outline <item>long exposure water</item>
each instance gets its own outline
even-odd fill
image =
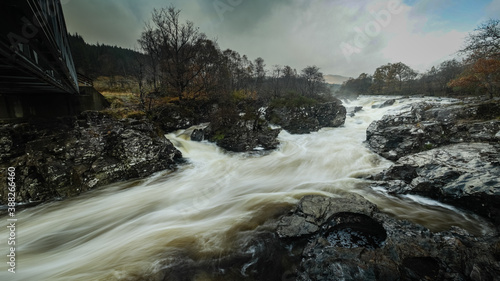
[[[413,196],[394,197],[377,188],[372,188],[363,176],[377,173],[390,166],[391,162],[380,157],[369,150],[364,143],[367,125],[385,115],[407,110],[409,104],[417,99],[398,100],[394,106],[381,109],[372,109],[371,104],[383,102],[385,97],[362,97],[358,100],[346,103],[347,107],[363,106],[363,110],[346,120],[345,126],[338,128],[328,128],[306,135],[292,135],[284,131],[279,136],[281,146],[275,151],[267,153],[227,153],[209,142],[191,142],[187,132],[178,132],[167,136],[189,161],[176,171],[158,173],[146,179],[115,184],[86,194],[77,198],[30,208],[18,213],[17,234],[17,259],[16,274],[7,273],[6,264],[0,274],[0,280],[130,280],[159,270],[171,251],[181,248],[188,248],[203,255],[229,249],[229,232],[244,228],[250,229],[280,208],[296,202],[305,194],[322,194],[339,197],[347,193],[357,193],[376,204],[384,212],[419,223],[434,231],[445,230],[457,225],[479,235],[483,226],[472,216],[462,213],[454,208],[424,198]],[[7,228],[0,229],[0,237],[8,237]]]

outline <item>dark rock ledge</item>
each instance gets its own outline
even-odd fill
[[[214,142],[220,147],[233,152],[245,152],[257,150],[269,150],[276,149],[280,144],[277,138],[282,129],[273,129],[266,120],[261,119],[255,120],[246,120],[241,118],[237,121],[229,126],[210,124],[204,129],[201,131],[194,130],[191,139],[196,140],[205,139],[209,141]]]
[[[246,119],[244,115],[228,123],[227,120],[216,120],[203,129],[194,130],[190,138],[195,141],[208,140],[229,151],[236,152],[247,152],[257,150],[271,150],[276,149],[279,145],[277,138],[283,128],[292,134],[301,134],[313,132],[325,127],[339,127],[344,125],[346,117],[346,109],[340,100],[336,100],[332,102],[298,107],[274,107],[269,108],[264,112],[259,112],[260,115],[255,118],[250,120]],[[282,129],[276,129],[272,128],[271,124],[279,125]]]
[[[280,126],[285,130],[293,134],[305,134],[313,132],[325,127],[339,127],[344,125],[346,117],[346,108],[343,106],[341,101],[338,99],[332,102],[318,104],[298,107],[272,107],[267,110],[266,118],[272,123]]]
[[[389,192],[397,194],[415,194],[431,198],[469,210],[491,220],[496,225],[500,227],[500,144],[478,143],[462,143],[442,147],[402,157],[379,177],[381,186],[385,186]]]
[[[367,130],[367,144],[372,150],[386,158],[396,161],[393,166],[381,174],[371,178],[378,181],[375,185],[386,187],[388,191],[394,194],[416,194],[441,201],[473,212],[491,220],[498,228],[500,225],[500,100],[490,100],[485,102],[469,101],[447,105],[442,105],[423,102],[414,104],[408,112],[392,116],[388,115],[372,123]]]
[[[459,228],[453,228],[445,232],[434,233],[423,227],[407,221],[399,220],[380,212],[376,206],[358,195],[349,195],[342,198],[334,198],[315,195],[309,195],[301,199],[299,203],[287,213],[275,219],[270,220],[262,226],[253,231],[240,232],[232,241],[236,248],[229,253],[219,253],[213,257],[198,257],[191,252],[179,252],[178,256],[169,258],[162,271],[157,273],[157,280],[194,280],[198,277],[202,276],[210,280],[299,280],[303,281],[318,280],[379,280],[388,281],[395,280],[497,280],[500,275],[500,240],[494,233],[481,237],[476,237]]]
[[[465,104],[459,103],[446,105],[424,102],[413,104],[409,111],[396,115],[386,115],[380,120],[374,122],[367,128],[367,144],[373,151],[390,160],[396,160],[404,156],[438,147],[445,145],[468,142],[485,142],[500,143],[500,101],[492,101],[476,103],[470,102]]]
[[[145,177],[155,172],[167,169],[173,169],[182,156],[169,140],[159,133],[153,124],[144,120],[117,120],[98,112],[84,112],[79,117],[65,118],[41,124],[9,124],[0,127],[0,163],[2,171],[8,167],[16,167],[16,203],[36,203],[74,196],[102,185],[129,179]],[[0,204],[6,204],[7,193],[5,173],[2,173],[0,188]]]

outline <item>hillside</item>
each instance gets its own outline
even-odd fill
[[[350,78],[348,77],[347,77],[339,75],[335,75],[327,74],[329,75],[324,75],[324,77],[325,81],[329,84],[336,84],[340,85],[342,84]]]
[[[143,55],[140,53],[132,50],[119,47],[100,44],[94,45],[86,43],[84,39],[79,34],[70,35],[68,37],[71,48],[75,66],[78,72],[93,78],[96,78],[100,76],[133,76],[137,70],[137,60]]]

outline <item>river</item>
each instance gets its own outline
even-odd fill
[[[462,213],[454,208],[431,200],[415,196],[393,197],[379,188],[372,188],[363,176],[380,172],[392,164],[368,150],[364,142],[366,129],[370,123],[386,114],[407,110],[409,104],[419,99],[398,100],[394,106],[372,110],[371,104],[383,102],[387,97],[362,97],[357,100],[345,103],[347,107],[364,106],[354,117],[347,117],[345,126],[338,128],[328,128],[306,135],[292,135],[284,131],[279,136],[281,146],[275,151],[264,153],[227,153],[209,142],[193,142],[188,140],[188,131],[166,135],[182,153],[187,160],[177,171],[158,173],[146,179],[114,184],[73,199],[46,204],[20,211],[17,216],[16,274],[9,273],[5,264],[0,274],[0,280],[49,280],[53,281],[82,280],[130,280],[158,270],[176,249],[187,248],[201,255],[208,255],[229,249],[231,232],[253,228],[285,206],[293,204],[306,194],[320,194],[339,196],[348,193],[357,193],[376,204],[384,212],[419,223],[434,231],[446,230],[455,224],[479,235],[483,230],[475,217]],[[2,249],[7,245],[8,230],[4,226],[0,231],[0,237],[5,237]]]

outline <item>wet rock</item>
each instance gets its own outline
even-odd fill
[[[480,103],[442,105],[424,102],[413,104],[410,110],[396,115],[386,115],[381,120],[373,122],[367,129],[367,144],[375,152],[390,160],[396,160],[403,156],[454,143],[469,142],[499,142],[497,135],[500,130],[500,122],[497,115],[500,110],[500,103],[493,101]]]
[[[434,233],[419,225],[403,220],[399,220],[379,211],[377,207],[359,195],[349,195],[334,198],[317,195],[312,195],[304,197],[282,217],[272,219],[255,230],[242,232],[232,239],[234,249],[227,253],[217,253],[212,257],[197,258],[187,253],[181,253],[178,258],[166,262],[162,276],[165,280],[192,280],[199,276],[211,280],[301,280],[305,281],[320,280],[451,280],[497,280],[500,273],[500,263],[498,259],[500,240],[496,233],[480,237],[473,236],[458,228],[453,228],[448,231]]]
[[[361,214],[372,215],[375,210],[377,209],[375,205],[363,199],[361,196],[351,195],[341,198],[335,198],[320,196],[312,196],[306,196],[300,200],[295,211],[287,216],[283,216],[278,223],[277,232],[280,237],[300,237],[311,234],[316,233],[324,223],[328,221],[334,214],[346,212],[353,212]]]
[[[194,125],[200,124],[205,122],[209,122],[209,117],[214,109],[213,105],[208,102],[198,101],[183,101],[182,104],[178,104],[170,103],[156,108],[153,114],[153,120],[163,131],[167,133],[183,129],[186,129]]]
[[[349,108],[345,109],[347,110],[347,115],[351,117],[354,117],[355,116],[357,112],[361,111],[364,108],[361,106],[357,106]]]
[[[266,119],[272,123],[280,126],[284,129],[293,134],[303,134],[313,132],[325,127],[337,127],[341,126],[345,123],[346,113],[346,109],[339,100],[332,102],[300,107],[276,107],[268,109]]]
[[[396,100],[394,99],[390,99],[388,100],[387,100],[381,104],[378,104],[372,105],[372,108],[383,108],[391,106],[395,104]]]
[[[116,120],[102,113],[96,112],[85,112],[76,118],[65,118],[42,124],[5,125],[0,130],[7,131],[6,138],[11,139],[12,145],[1,153],[2,157],[1,167],[11,166],[16,168],[16,182],[18,189],[16,203],[42,202],[60,198],[72,197],[93,188],[114,182],[135,178],[144,177],[158,171],[174,168],[178,160],[182,158],[181,154],[164,136],[160,135],[152,124],[144,120]],[[2,179],[2,183],[0,203],[5,204],[6,195],[4,185],[7,181]]]
[[[241,118],[228,126],[215,123],[209,124],[207,128],[204,129],[204,139],[215,143],[219,146],[229,151],[236,152],[244,152],[258,150],[271,150],[277,148],[279,144],[277,138],[282,129],[272,129],[266,121],[262,119],[254,120],[246,120]]]
[[[167,260],[163,270],[157,273],[155,277],[159,280],[179,281],[190,280],[227,280],[255,280],[264,281],[287,280],[294,280],[292,279],[285,279],[290,269],[291,260],[287,250],[283,244],[274,233],[266,231],[259,231],[250,233],[244,232],[236,236],[232,242],[237,245],[232,252],[219,252],[216,257],[202,258],[196,256],[196,251],[180,251],[177,256]]]
[[[316,225],[320,230],[305,237],[300,235],[293,237],[287,236],[282,238],[289,243],[287,247],[293,251],[300,252],[300,260],[292,280],[494,280],[500,271],[500,264],[495,257],[496,252],[490,249],[491,242],[498,243],[499,239],[497,235],[481,237],[475,237],[460,229],[454,228],[445,232],[433,233],[423,227],[404,220],[398,220],[378,211],[376,207],[358,195],[351,199],[363,204],[367,209],[363,210],[355,205],[351,208],[340,198],[328,198],[320,199],[315,196],[302,199],[293,212],[285,217],[297,216],[303,219],[300,203],[313,200],[318,206],[314,209],[319,211],[320,217],[326,218]],[[342,212],[330,214],[331,206],[338,205],[344,206],[338,210]],[[281,225],[277,229],[279,234]]]
[[[381,223],[380,223],[368,216],[357,213],[345,212],[335,214],[335,218],[329,222],[329,224],[324,226],[323,229],[325,233],[321,235],[334,247],[351,248],[356,248],[361,247],[369,249],[379,248],[383,246],[387,237],[386,232]]]
[[[192,141],[196,141],[200,142],[203,141],[204,137],[204,130],[202,129],[195,129],[191,134],[190,138]]]
[[[486,143],[463,143],[438,148],[400,158],[394,165],[384,172],[383,180],[387,181],[388,190],[393,193],[406,194],[416,194],[436,199],[469,210],[493,220],[499,226],[500,224],[500,146]],[[405,184],[394,184],[394,181],[403,181]]]

